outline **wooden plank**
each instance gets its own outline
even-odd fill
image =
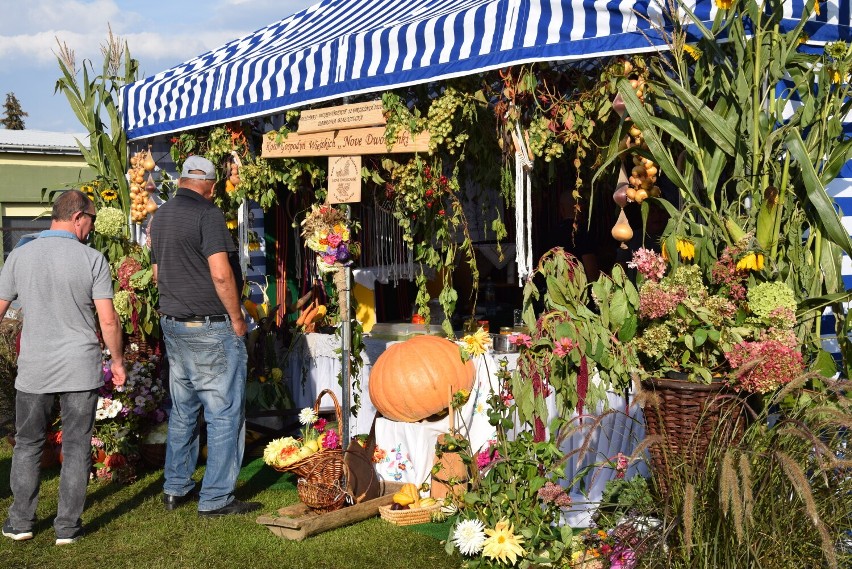
[[[287,158],[333,156],[346,156],[397,153],[426,152],[429,148],[429,133],[424,131],[414,137],[407,131],[398,132],[396,143],[389,151],[385,142],[385,127],[374,127],[305,134],[289,133],[287,137],[276,142],[276,132],[267,133],[263,138],[262,158]]]
[[[276,515],[262,515],[257,518],[257,523],[268,527],[272,533],[289,540],[301,540],[320,533],[364,520],[378,515],[379,506],[390,505],[393,501],[393,494],[402,487],[402,483],[384,482],[384,494],[380,497],[332,512],[320,514],[310,511],[302,502],[279,509]]]
[[[298,134],[306,134],[341,129],[348,129],[371,126],[385,125],[386,121],[381,100],[301,111],[298,129]]]

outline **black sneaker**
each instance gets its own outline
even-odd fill
[[[32,539],[33,535],[32,531],[19,530],[12,527],[10,522],[8,519],[4,521],[2,528],[2,535],[15,541],[24,541]]]
[[[56,546],[69,545],[75,543],[84,535],[85,531],[82,527],[72,535],[65,537],[61,537],[57,536],[55,543]]]
[[[202,517],[219,517],[229,515],[244,514],[261,509],[261,503],[257,502],[244,502],[235,499],[225,506],[214,510],[199,511],[198,514]]]

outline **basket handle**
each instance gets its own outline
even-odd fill
[[[338,425],[338,429],[342,429],[343,421],[341,408],[338,400],[332,390],[328,389],[325,389],[320,392],[315,401],[314,407],[314,411],[318,416],[319,412],[321,399],[326,395],[330,396],[334,405]]]

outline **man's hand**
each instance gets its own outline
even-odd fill
[[[232,319],[232,325],[235,332],[237,336],[242,337],[247,334],[247,325],[244,319],[241,317],[238,319]]]
[[[114,357],[111,361],[111,369],[113,376],[112,380],[115,386],[123,386],[126,381],[126,373],[124,365],[122,360],[116,360]]]

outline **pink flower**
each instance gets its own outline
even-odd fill
[[[321,433],[324,432],[328,422],[325,418],[320,418],[315,421],[313,425],[312,425],[315,430]]]
[[[626,471],[629,465],[628,459],[623,453],[619,452],[616,457],[616,464],[615,468],[616,472],[616,479],[624,479]]]
[[[496,440],[490,440],[489,445],[487,449],[476,454],[476,459],[477,465],[480,470],[483,470],[487,468],[501,457],[496,447]]]
[[[637,561],[635,554],[631,548],[623,545],[619,545],[614,550],[612,555],[609,560],[611,569],[632,569],[636,567]]]
[[[532,339],[529,335],[521,333],[516,335],[510,336],[509,341],[512,344],[518,346],[524,346],[530,348],[532,344]]]
[[[563,358],[569,354],[577,345],[572,339],[568,338],[562,338],[556,341],[553,352],[557,357]]]
[[[323,261],[324,262],[329,265],[333,265],[336,261],[336,255],[330,254],[325,254],[321,256],[321,257]]]
[[[342,237],[336,233],[332,233],[327,237],[329,247],[336,248],[342,241]]]
[[[751,392],[764,393],[774,390],[791,381],[804,371],[804,367],[801,352],[795,347],[775,339],[768,339],[763,341],[742,342],[734,346],[732,350],[725,354],[734,372],[733,376],[729,381],[736,390],[742,390]]]
[[[665,260],[653,250],[644,248],[639,248],[633,255],[633,261],[627,263],[628,267],[636,269],[647,279],[655,282],[660,280],[664,276],[666,268]]]
[[[322,442],[322,446],[327,449],[334,449],[339,448],[340,444],[340,438],[336,431],[330,429],[325,435]]]

